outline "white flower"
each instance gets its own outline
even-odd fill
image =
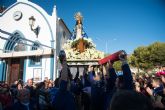
[[[78,40],[80,39],[78,37],[77,39],[71,40],[67,40],[67,43],[64,44],[63,49],[66,51],[67,59],[83,59],[87,60],[92,59],[99,59],[104,57],[104,53],[100,51],[96,50],[96,45],[93,43],[91,38],[84,38],[84,40],[86,40],[89,44],[89,48],[87,48],[84,50],[86,51],[81,53],[76,50],[75,50],[72,48],[71,47],[73,42],[77,41]]]
[[[88,38],[88,42],[91,42],[92,44],[92,39],[90,38]]]

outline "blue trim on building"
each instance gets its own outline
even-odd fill
[[[4,48],[4,50],[13,50],[14,49],[14,46],[18,40],[20,40],[20,37],[25,38],[21,31],[17,30],[13,32],[13,34],[18,34],[19,36],[18,37],[12,36],[9,37],[10,40],[5,42],[5,44],[3,48]],[[25,47],[25,50],[27,50],[27,47]],[[26,41],[24,41],[26,43]],[[10,41],[11,40],[11,41]]]
[[[14,47],[17,41],[19,41],[20,40],[20,37],[24,38],[24,35],[19,30],[14,31],[14,34],[18,34],[16,36],[10,36],[10,38],[12,41],[9,40],[9,41],[6,41],[5,44],[3,48],[4,48],[4,50],[13,50],[14,49]],[[7,75],[6,70],[7,68],[6,67],[7,66],[5,62],[3,62],[2,79],[4,81],[6,80],[6,75]],[[27,50],[27,47],[25,47],[25,50]],[[14,42],[11,42],[14,41]],[[26,44],[26,41],[25,41]],[[18,35],[18,36],[17,36]],[[26,72],[26,71],[25,72]],[[26,73],[25,73],[26,74]]]
[[[0,61],[0,81],[2,81],[3,77],[3,73],[4,75],[3,70],[3,63],[4,62]]]
[[[35,65],[31,64],[31,57],[27,58],[29,59],[28,63],[28,67],[41,67],[42,65],[42,58],[44,57],[40,57],[40,64],[33,64]],[[32,55],[32,57],[33,57],[33,56]]]
[[[4,76],[6,73],[4,71],[4,67],[5,65],[3,61],[3,63],[2,74],[2,80],[3,82]]]
[[[23,76],[23,81],[26,82],[25,80],[26,74],[26,69],[27,59],[24,59],[24,63]]]
[[[4,64],[3,69],[3,74],[2,81],[5,81],[6,79],[6,71],[7,67],[6,69],[6,63],[4,62],[3,66]]]
[[[14,50],[14,46],[16,45],[16,41],[17,43],[20,39],[21,38],[16,38],[14,42],[12,42],[12,44],[10,46],[10,50]]]
[[[42,65],[42,56],[38,56],[36,57],[40,57],[40,64],[32,64],[32,59],[31,58],[36,56],[30,56],[29,59],[28,63],[28,67],[41,67]],[[37,50],[37,48],[40,48],[40,44],[39,46],[40,42],[39,41],[35,41],[35,44],[34,42],[30,50]],[[37,47],[34,47],[35,46]]]
[[[52,79],[53,81],[54,69],[54,55],[51,55],[50,58],[50,79]]]

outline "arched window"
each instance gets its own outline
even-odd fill
[[[23,41],[19,40],[15,45],[14,47],[14,51],[25,51],[25,46]]]
[[[40,56],[31,56],[30,59],[30,64],[29,62],[30,66],[41,66],[42,62],[41,61],[42,57]],[[36,44],[35,42],[31,48],[32,52],[34,50],[38,50],[36,49],[40,48],[39,42],[38,44],[36,41]]]
[[[5,47],[4,51],[5,49],[5,52],[16,51],[25,51],[26,49],[26,45],[25,47],[26,42],[21,39],[22,37],[20,33],[19,32],[15,32],[6,43]]]

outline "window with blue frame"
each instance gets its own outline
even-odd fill
[[[29,58],[29,62],[30,60],[29,65],[30,66],[41,66],[42,62],[41,59],[43,58],[40,56],[32,56],[30,57]],[[34,43],[31,49],[33,52],[33,50],[37,50],[40,46],[39,43]]]

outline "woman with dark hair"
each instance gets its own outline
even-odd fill
[[[21,82],[19,82],[16,84],[17,90],[19,90],[23,89],[23,83]]]

